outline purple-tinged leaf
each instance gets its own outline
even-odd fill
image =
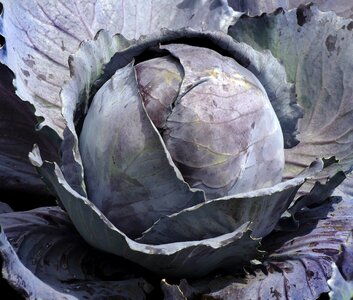
[[[352,233],[350,237],[346,241],[342,247],[341,251],[342,251],[341,255],[336,263],[342,275],[345,279],[349,281],[353,281],[353,225],[352,223]],[[353,172],[348,175],[346,180],[335,190],[335,194],[341,197],[346,201],[350,201],[351,205],[353,205]]]
[[[287,73],[288,81],[295,83],[298,102],[304,109],[304,117],[300,121],[298,138],[300,142],[297,146],[285,151],[286,159],[285,178],[291,178],[297,174],[317,157],[329,158],[334,156],[339,160],[339,164],[333,164],[327,168],[327,174],[321,174],[316,179],[324,181],[329,177],[336,173],[338,169],[348,172],[353,168],[353,96],[353,79],[350,75],[353,71],[353,48],[352,21],[337,17],[333,12],[321,12],[315,7],[308,6],[300,9],[276,14],[264,15],[257,18],[243,17],[235,26],[230,29],[230,33],[233,37],[258,49],[269,49],[275,57],[282,61]],[[300,13],[304,13],[309,16],[304,22],[300,22]],[[312,180],[311,185],[305,185],[305,191],[309,190],[314,183]]]
[[[99,252],[86,244],[72,225],[66,213],[57,207],[43,207],[31,211],[0,214],[0,222],[2,229],[0,236],[0,252],[4,260],[3,269],[3,277],[17,290],[28,299],[88,299],[94,297],[118,297],[122,299],[145,299],[145,290],[149,286],[143,279],[131,277],[130,273],[139,269],[123,260],[108,254]]]
[[[159,129],[165,129],[166,121],[172,110],[172,105],[178,95],[183,76],[183,70],[178,60],[170,55],[167,56],[159,57],[147,60],[137,64],[135,67],[137,80],[140,93],[147,113],[154,125]]]
[[[243,12],[251,16],[258,16],[264,13],[271,13],[275,11],[279,8],[288,9],[296,8],[304,4],[314,3],[318,5],[319,9],[323,11],[333,11],[340,16],[352,18],[353,16],[353,3],[349,0],[338,0],[340,1],[332,0],[279,0],[262,0],[252,1],[232,0],[228,0],[229,5],[235,10],[238,11]],[[311,16],[307,16],[303,15],[303,18]]]
[[[264,88],[253,74],[233,59],[210,49],[182,44],[170,44],[160,47],[167,50],[180,61],[185,73],[178,98],[167,121],[165,130],[162,135],[167,148],[185,180],[192,187],[204,190],[207,200],[273,186],[281,181],[284,163],[283,142],[283,136],[279,122]]]
[[[12,82],[14,77],[10,70],[5,66],[0,63],[0,166],[0,192],[11,191],[32,193],[44,196],[49,194],[45,186],[34,168],[30,163],[28,159],[28,153],[32,148],[34,143],[38,143],[43,151],[43,156],[47,159],[58,161],[58,145],[54,137],[52,141],[44,130],[39,132],[35,130],[36,122],[30,105],[21,101],[16,95]]]
[[[353,19],[353,5],[352,1],[348,0],[342,0],[338,1],[332,0],[312,0],[314,1],[309,1],[318,5],[319,9],[323,11],[333,11],[338,15],[346,18],[350,18]],[[301,4],[308,3],[310,2],[308,1],[303,2],[303,0],[299,0]],[[351,23],[351,26],[353,26],[353,23]]]
[[[263,240],[262,249],[267,252],[268,256],[252,268],[248,268],[248,274],[244,277],[222,276],[203,280],[180,284],[179,287],[183,293],[192,290],[195,295],[202,295],[208,299],[252,299],[257,298],[270,299],[274,298],[282,300],[295,299],[315,300],[323,293],[331,291],[327,282],[332,275],[332,265],[339,262],[341,258],[341,250],[343,245],[348,245],[347,241],[351,238],[353,226],[353,197],[333,197],[322,203],[311,203],[311,207],[304,207],[295,214],[300,227],[295,230],[273,232]],[[324,189],[332,189],[341,181],[332,180],[326,187],[320,187]],[[348,185],[352,184],[352,179],[348,179]],[[346,259],[345,264],[350,265],[350,261]],[[305,203],[309,203],[307,199],[302,198]]]
[[[0,214],[11,212],[13,211],[11,207],[7,204],[3,202],[0,202]]]
[[[188,41],[192,44],[198,41],[202,44],[207,44],[209,48],[219,50],[227,56],[234,58],[236,61],[253,73],[264,87],[278,118],[281,125],[284,136],[284,143],[286,148],[292,147],[297,144],[296,136],[298,119],[302,117],[302,111],[296,102],[295,92],[292,83],[287,82],[285,70],[279,61],[268,51],[258,51],[245,44],[234,41],[230,36],[217,32],[200,32],[186,28],[184,29],[172,31],[164,29],[158,34],[151,35],[143,38],[137,41],[131,41],[131,47],[124,51],[119,51],[105,67],[104,74],[98,81],[104,83],[114,74],[117,69],[122,67],[131,61],[134,57],[138,56],[150,47],[154,47],[160,44],[174,43],[180,38],[184,44]]]
[[[336,264],[345,280],[353,282],[353,263],[352,265],[353,259],[353,232],[352,230],[352,234],[346,242],[342,247],[342,252]]]
[[[70,67],[72,78],[64,87],[61,94],[63,105],[63,114],[67,122],[68,129],[66,130],[63,145],[63,159],[62,170],[70,185],[83,196],[86,194],[83,179],[83,173],[75,128],[79,131],[85,116],[88,110],[91,97],[99,88],[113,76],[116,70],[125,66],[149,48],[157,46],[161,43],[166,43],[180,39],[198,40],[209,43],[213,47],[222,50],[256,74],[259,80],[264,86],[272,104],[275,109],[284,133],[284,141],[286,146],[292,146],[295,141],[297,122],[301,115],[300,108],[296,105],[292,85],[286,82],[284,69],[272,55],[256,51],[243,44],[235,42],[230,36],[221,33],[207,32],[200,32],[189,29],[184,29],[173,31],[164,29],[159,32],[135,41],[129,41],[120,35],[112,36],[106,31],[99,32],[94,41],[84,42],[76,53],[71,56]]]
[[[286,71],[280,61],[272,55],[270,51],[266,50],[258,51],[245,43],[238,43],[237,51],[247,59],[247,69],[251,71],[254,74],[264,87],[279,121],[282,129],[285,149],[291,148],[297,145],[299,141],[297,136],[298,132],[298,122],[303,116],[303,111],[297,102],[294,84],[287,81],[287,76]]]
[[[282,8],[286,9],[290,7],[288,2],[297,2],[301,0],[262,0],[252,1],[232,0],[228,0],[229,5],[236,11],[243,12],[248,15],[251,16],[258,16],[262,14],[263,13],[271,13],[278,9],[278,8]],[[302,0],[305,1],[307,0]]]
[[[161,283],[161,287],[163,294],[164,298],[162,299],[167,300],[187,300],[186,296],[184,294],[178,285],[173,285],[169,284],[164,280],[162,280]]]
[[[175,213],[185,208],[201,203],[205,201],[203,192],[199,190],[191,190],[185,182],[170,157],[159,134],[146,113],[137,85],[134,66],[130,64],[118,70],[113,77],[100,88],[93,100],[85,119],[79,140],[80,144],[80,152],[85,172],[85,180],[88,197],[113,224],[131,238],[137,237],[161,217],[167,214]]]
[[[78,231],[87,242],[97,248],[122,257],[139,264],[148,269],[165,276],[177,276],[200,277],[216,269],[228,268],[232,267],[239,268],[261,253],[257,250],[260,240],[251,238],[247,223],[230,233],[213,238],[201,240],[155,245],[143,244],[132,240],[116,227],[86,198],[81,196],[69,186],[57,165],[42,161],[38,148],[34,148],[30,156],[32,163],[36,165],[40,173],[57,194]]]
[[[61,168],[71,186],[82,195],[86,195],[85,184],[83,178],[83,169],[79,150],[78,139],[75,126],[81,125],[88,109],[89,100],[92,93],[91,89],[94,83],[100,76],[103,71],[104,66],[117,51],[127,48],[130,44],[125,38],[120,35],[111,36],[107,31],[102,30],[96,35],[94,40],[83,42],[76,53],[70,57],[70,65],[71,79],[62,89],[60,95],[63,104],[62,111],[67,126],[64,131],[63,135],[62,152],[62,161]]]
[[[0,61],[8,65],[16,75],[16,81],[17,93],[21,99],[31,102],[35,107],[37,116],[43,116],[44,120],[41,125],[47,125],[55,130],[62,137],[65,123],[61,113],[62,104],[59,95],[60,91],[64,84],[70,77],[68,61],[69,55],[75,53],[81,42],[85,40],[92,40],[100,29],[104,29],[113,34],[120,33],[129,38],[137,38],[142,35],[146,35],[156,31],[163,27],[174,29],[187,26],[200,30],[219,30],[226,31],[229,25],[233,23],[237,15],[228,5],[226,1],[216,1],[206,2],[199,0],[195,1],[181,0],[176,1],[162,0],[135,1],[118,0],[101,0],[77,1],[73,2],[61,1],[54,2],[46,0],[25,0],[18,2],[10,0],[2,0],[3,12],[0,23],[1,34],[5,37],[6,47],[0,50]]]
[[[322,170],[322,162],[318,161],[302,174],[294,179],[278,184],[270,188],[266,188],[222,198],[207,201],[206,203],[197,205],[186,209],[172,215],[166,216],[160,219],[137,240],[141,242],[155,244],[188,240],[209,238],[230,232],[245,223],[250,221],[249,229],[252,229],[252,237],[261,238],[270,233],[274,228],[278,222],[281,216],[287,209],[295,196],[297,191],[307,178],[314,175]]]

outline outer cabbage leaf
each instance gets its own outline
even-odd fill
[[[275,299],[300,299],[313,300],[318,298],[323,293],[331,291],[326,280],[332,277],[332,263],[340,263],[342,246],[347,244],[352,234],[353,208],[351,196],[329,198],[324,201],[313,202],[313,195],[309,194],[301,199],[304,203],[311,203],[310,207],[304,205],[301,210],[297,211],[296,216],[299,226],[296,230],[284,231],[275,231],[266,237],[263,241],[261,249],[269,254],[260,262],[254,262],[253,268],[247,268],[248,274],[244,277],[223,276],[212,278],[207,278],[197,281],[182,281],[178,287],[185,297],[198,296],[202,295],[208,299],[251,299],[256,298]],[[324,195],[329,190],[334,194],[338,193],[334,188],[342,182],[342,173],[330,180],[327,184],[320,187]],[[351,263],[348,259],[345,263],[348,267]]]
[[[175,276],[197,277],[202,276],[217,268],[226,268],[232,265],[241,267],[259,254],[257,248],[259,241],[250,237],[250,231],[246,229],[250,224],[246,223],[233,232],[209,239],[199,241],[181,242],[168,244],[152,245],[137,243],[129,238],[112,224],[87,198],[81,196],[70,187],[65,180],[62,173],[57,165],[42,161],[38,149],[34,148],[30,155],[31,162],[37,166],[40,173],[47,182],[56,192],[76,228],[87,242],[97,248],[117,255],[139,264],[153,271],[164,275]]]
[[[31,154],[32,163],[37,165],[40,173],[56,191],[77,229],[87,242],[98,248],[128,259],[158,273],[166,275],[196,277],[202,276],[215,269],[221,268],[239,267],[244,265],[257,255],[256,247],[260,241],[250,238],[249,222],[242,224],[235,231],[212,238],[199,241],[190,241],[156,245],[150,245],[134,242],[118,229],[87,199],[72,190],[65,180],[58,166],[42,162],[37,148]]]
[[[312,1],[309,1],[318,5],[319,9],[323,11],[333,11],[338,15],[347,18],[353,18],[353,4],[351,1],[347,0],[336,1],[332,0],[316,0]],[[304,4],[303,0],[300,2]],[[310,3],[307,0],[306,3]],[[353,25],[351,22],[351,26]]]
[[[0,50],[0,61],[6,64],[16,75],[16,81],[17,93],[21,99],[31,102],[36,107],[36,115],[45,117],[42,126],[47,125],[55,130],[62,137],[65,122],[61,115],[61,101],[59,97],[60,90],[69,77],[68,57],[77,50],[81,41],[93,39],[99,30],[104,29],[114,34],[121,33],[130,38],[134,38],[151,33],[162,27],[173,29],[188,26],[201,30],[221,30],[226,31],[229,25],[234,22],[236,14],[228,5],[226,1],[215,0],[210,2],[181,0],[177,1],[160,0],[138,1],[93,0],[72,2],[40,0],[34,2],[30,0],[21,1],[3,0],[3,14],[0,20],[0,33],[6,38],[6,46]]]
[[[311,176],[322,170],[322,163],[318,161],[302,174],[294,179],[281,183],[270,188],[265,188],[250,192],[208,201],[205,203],[194,206],[172,215],[163,217],[159,220],[137,240],[146,243],[158,244],[164,242],[172,242],[189,240],[210,238],[233,231],[246,222],[251,221],[249,228],[252,230],[252,237],[259,238],[264,237],[272,231],[283,213],[287,210],[298,190],[307,177]]]
[[[48,139],[49,132],[39,132],[35,130],[36,121],[33,115],[31,107],[28,103],[23,103],[15,94],[13,84],[12,86],[13,75],[6,66],[0,64],[0,103],[1,107],[0,112],[0,192],[11,191],[31,193],[44,196],[49,194],[46,188],[35,169],[30,163],[28,159],[28,153],[32,148],[34,143],[38,143],[43,151],[43,155],[48,159],[58,161],[58,144],[53,140]]]
[[[252,1],[232,0],[228,0],[229,5],[236,11],[243,12],[250,16],[258,16],[264,13],[271,13],[278,9],[278,8],[282,8],[286,9],[293,8],[290,6],[296,7],[300,2],[308,2],[305,0],[262,0]]]
[[[56,207],[43,207],[31,211],[4,213],[0,215],[0,222],[2,229],[0,236],[0,252],[3,257],[3,275],[15,289],[28,299],[81,299],[95,297],[118,297],[122,299],[145,299],[145,290],[149,290],[148,284],[141,278],[134,278],[129,276],[130,272],[138,272],[138,269],[129,263],[114,256],[100,252],[88,246],[76,231],[65,212]]]
[[[282,61],[288,75],[288,80],[295,83],[298,102],[304,109],[304,117],[299,124],[299,137],[300,143],[295,147],[285,151],[286,159],[285,178],[292,178],[304,168],[316,157],[323,157],[328,158],[334,155],[339,161],[339,165],[333,164],[326,174],[321,174],[317,179],[324,179],[332,175],[340,168],[345,171],[351,170],[353,163],[353,111],[352,107],[353,81],[350,75],[353,71],[353,61],[352,56],[353,50],[351,21],[339,18],[332,12],[323,13],[314,7],[305,7],[300,10],[262,16],[258,18],[243,18],[235,26],[230,29],[230,34],[238,40],[242,41],[258,49],[270,49],[274,56]],[[301,18],[301,13],[305,13],[306,19]],[[306,191],[311,187],[307,184]]]
[[[353,258],[353,234],[348,241],[343,245],[342,253],[339,260],[338,260],[337,264],[341,272],[345,279],[349,281],[353,281],[353,267],[351,263]]]
[[[332,0],[314,0],[310,1],[306,0],[262,0],[252,1],[232,0],[228,0],[229,5],[237,11],[245,12],[247,14],[252,16],[259,15],[263,13],[269,13],[273,12],[279,8],[288,9],[296,8],[303,4],[315,3],[321,11],[334,11],[337,15],[345,17],[353,17],[353,3],[349,0],[342,0],[338,1]]]
[[[164,298],[162,299],[167,300],[184,300],[188,299],[186,297],[180,288],[176,285],[172,285],[168,284],[165,280],[162,280],[161,283],[161,287],[163,294]]]
[[[5,213],[11,212],[13,211],[11,207],[7,204],[3,202],[0,202],[0,214]]]

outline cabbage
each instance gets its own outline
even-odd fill
[[[0,205],[0,252],[3,260],[2,275],[25,298],[76,299],[114,297],[124,299],[165,298],[170,299],[206,297],[217,299],[277,298],[282,299],[315,299],[328,291],[334,299],[351,293],[352,271],[350,264],[352,253],[353,141],[352,78],[352,20],[335,15],[349,16],[350,3],[335,4],[319,0],[318,6],[302,5],[292,10],[277,10],[276,1],[260,1],[247,4],[234,1],[120,1],[108,0],[52,3],[44,0],[15,2],[5,0],[0,21],[0,34],[6,39],[0,53],[1,63],[0,100],[3,105],[0,114],[0,187],[2,194]],[[297,6],[289,3],[282,5],[287,9]]]

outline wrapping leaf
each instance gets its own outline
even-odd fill
[[[304,116],[300,123],[299,129],[300,133],[299,138],[300,142],[296,147],[285,150],[286,158],[285,178],[291,178],[311,162],[315,157],[323,157],[328,158],[334,155],[339,161],[339,165],[334,164],[328,172],[317,178],[323,180],[332,175],[339,169],[350,172],[353,164],[353,126],[351,121],[353,117],[352,78],[348,75],[353,72],[353,47],[350,21],[339,18],[332,12],[323,13],[314,7],[306,7],[301,10],[262,16],[258,18],[243,18],[235,26],[230,29],[230,34],[239,40],[259,49],[270,49],[274,56],[282,61],[286,69],[288,80],[295,83],[299,103],[304,109]],[[307,17],[304,21],[300,19],[300,13],[304,11]],[[311,186],[306,186],[307,191]],[[299,39],[302,43],[296,43]]]
[[[148,245],[134,242],[119,230],[115,228],[111,222],[89,201],[78,194],[68,186],[58,167],[42,162],[37,148],[31,154],[31,159],[33,164],[37,165],[41,174],[56,191],[66,209],[69,213],[74,224],[86,241],[98,248],[123,257],[140,264],[153,271],[174,276],[183,276],[196,277],[204,275],[216,268],[228,268],[232,266],[236,267],[256,256],[256,245],[258,241],[251,239],[247,230],[249,223],[245,223],[234,231],[226,234],[200,241],[179,242],[170,244]]]
[[[302,108],[298,105],[295,92],[294,85],[287,81],[287,75],[283,66],[268,50],[262,51],[258,51],[244,43],[237,43],[237,52],[246,58],[246,63],[247,69],[253,73],[261,83],[265,89],[278,119],[280,123],[283,134],[284,142],[284,146],[286,149],[296,146],[298,143],[297,134],[298,120],[303,117]]]
[[[86,192],[83,176],[83,170],[75,126],[79,124],[87,112],[91,91],[93,84],[102,73],[104,64],[110,60],[114,53],[129,46],[129,42],[120,35],[111,36],[107,31],[100,31],[93,41],[84,42],[74,56],[70,56],[70,68],[73,79],[68,82],[63,88],[60,95],[63,105],[62,112],[67,124],[64,134],[64,139],[62,145],[62,161],[61,168],[71,186],[82,195],[85,196]],[[78,114],[81,117],[75,118]],[[88,60],[91,63],[87,64]]]
[[[213,238],[199,241],[181,242],[168,244],[152,245],[137,243],[129,238],[112,224],[88,199],[81,196],[70,187],[65,180],[58,166],[42,161],[38,149],[34,148],[30,156],[32,163],[37,166],[40,173],[51,187],[55,190],[76,228],[87,242],[97,248],[133,261],[155,272],[163,275],[197,277],[202,276],[217,268],[227,268],[231,265],[240,267],[251,259],[258,255],[257,247],[259,244],[259,240],[251,238],[247,223],[230,233]]]
[[[158,244],[164,242],[172,242],[189,240],[210,238],[233,231],[246,222],[251,221],[251,225],[249,227],[252,231],[252,236],[257,238],[266,236],[273,230],[281,216],[291,203],[297,191],[306,178],[311,176],[322,170],[322,164],[318,161],[311,166],[308,170],[296,178],[286,182],[281,183],[270,188],[263,189],[233,196],[207,201],[206,203],[191,207],[173,215],[163,217],[159,220],[137,240],[146,243]]]
[[[172,110],[172,105],[178,96],[183,76],[183,70],[178,60],[170,55],[154,58],[138,63],[135,67],[136,73],[136,77],[139,89],[147,114],[155,126],[159,129],[165,128],[167,119]]]
[[[96,94],[85,119],[80,139],[80,151],[85,169],[85,181],[89,198],[115,226],[131,237],[135,237],[147,229],[163,215],[175,213],[183,209],[205,201],[202,191],[192,191],[184,181],[180,173],[176,168],[158,133],[145,112],[136,81],[133,64],[129,64],[117,72]]]
[[[227,5],[226,1],[211,1],[211,2],[180,0],[176,2],[165,0],[134,1],[114,0],[84,1],[72,3],[59,2],[55,3],[45,0],[38,0],[33,6],[33,1],[27,0],[16,3],[11,0],[2,1],[4,10],[0,23],[1,34],[6,38],[6,47],[0,50],[0,61],[6,64],[17,76],[16,81],[17,93],[21,99],[31,102],[36,107],[36,115],[44,117],[42,126],[47,125],[52,128],[62,137],[65,124],[61,114],[61,101],[59,97],[59,93],[64,84],[69,78],[69,70],[68,61],[69,55],[76,51],[81,41],[93,39],[99,30],[104,29],[114,34],[121,33],[130,38],[134,38],[151,33],[163,27],[173,29],[188,26],[201,30],[221,30],[226,31],[229,25],[234,22],[236,16],[231,8]]]
[[[264,89],[254,75],[231,58],[222,55],[209,49],[181,44],[168,44],[161,48],[166,49],[180,61],[185,73],[178,98],[175,102],[171,113],[167,120],[165,130],[162,135],[167,148],[186,181],[193,187],[201,189],[205,192],[207,199],[211,199],[271,186],[281,181],[284,161],[283,148],[283,136],[279,122]]]
[[[145,299],[145,293],[144,289],[148,289],[148,284],[141,278],[136,278],[129,276],[129,271],[139,271],[136,267],[116,257],[102,253],[88,246],[75,230],[65,212],[56,207],[44,207],[29,211],[5,213],[0,215],[0,222],[2,229],[0,236],[0,252],[4,258],[3,275],[10,283],[16,289],[24,296],[31,299],[82,299],[96,297],[119,297],[119,299]],[[120,278],[117,280],[109,280],[110,272],[113,272],[114,276]],[[98,277],[103,275],[107,276],[105,280]]]
[[[352,197],[346,193],[341,197],[334,197],[324,202],[311,203],[311,208],[305,207],[296,213],[296,217],[299,223],[299,228],[294,231],[274,232],[264,239],[262,249],[270,254],[261,262],[256,263],[260,266],[248,269],[248,273],[245,278],[228,276],[192,282],[188,284],[184,281],[178,286],[184,295],[193,294],[193,296],[204,294],[204,297],[211,299],[251,299],[255,297],[269,299],[273,298],[282,299],[317,299],[321,294],[330,290],[327,280],[333,276],[332,264],[340,260],[341,249],[351,237],[353,214]],[[325,186],[321,186],[322,191],[332,190],[342,181],[338,176],[336,180],[332,180]],[[310,194],[301,199],[307,204]],[[352,178],[348,183],[341,186],[346,186],[352,184]],[[352,263],[348,260],[344,262],[347,266]],[[338,190],[332,193],[337,194]]]

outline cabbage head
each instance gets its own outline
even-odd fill
[[[353,68],[353,5],[348,2],[317,1],[316,5],[298,1],[224,1],[155,0],[141,1],[106,0],[58,1],[2,0],[1,4],[0,31],[2,39],[0,93],[0,252],[2,259],[2,276],[21,297],[32,299],[317,299],[326,292],[333,299],[352,297],[353,221]]]

